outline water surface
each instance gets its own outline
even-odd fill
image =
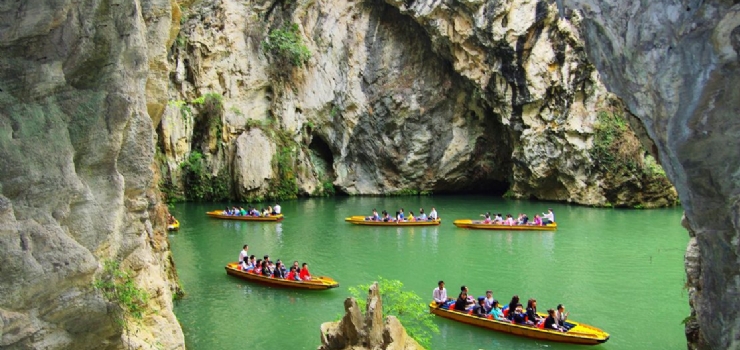
[[[602,328],[611,334],[610,341],[593,349],[685,349],[682,320],[689,314],[683,267],[683,254],[689,237],[680,224],[682,209],[636,210],[602,209],[485,197],[455,196],[424,197],[345,197],[288,201],[281,203],[286,219],[280,223],[233,222],[207,218],[204,213],[226,204],[180,204],[173,211],[181,223],[181,230],[170,237],[175,263],[187,296],[176,304],[175,311],[184,329],[188,350],[235,349],[316,349],[320,342],[319,327],[321,323],[338,319],[343,312],[343,301],[349,294],[347,287],[371,282],[379,276],[402,281],[407,288],[429,300],[438,280],[445,280],[449,295],[455,297],[464,283],[476,297],[490,288],[502,303],[507,303],[514,293],[524,299],[536,297],[541,312],[562,302],[570,312],[572,319]],[[299,291],[270,288],[225,275],[224,265],[237,259],[243,244],[250,244],[250,253],[260,257],[265,254],[287,261],[309,262],[313,275],[329,275],[342,283],[339,288],[326,291]],[[537,341],[489,331],[437,317],[440,333],[432,339],[432,349],[586,349],[582,346]],[[554,209],[559,228],[557,232],[523,232],[467,230],[456,228],[452,223],[453,219],[476,218],[485,211],[516,214],[523,211],[531,217],[549,207]],[[348,216],[369,214],[373,208],[394,212],[400,207],[417,212],[421,206],[428,212],[434,205],[444,221],[439,227],[369,227],[350,225],[342,220]]]

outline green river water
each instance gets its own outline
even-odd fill
[[[593,349],[686,349],[682,321],[689,313],[683,266],[683,255],[689,236],[680,225],[682,209],[634,210],[603,209],[476,196],[428,196],[424,197],[344,197],[287,201],[281,204],[286,219],[280,223],[235,222],[207,218],[206,211],[222,208],[227,204],[179,204],[172,211],[181,222],[180,231],[170,235],[171,249],[187,297],[175,303],[175,311],[185,333],[187,348],[191,350],[250,349],[260,350],[315,349],[320,343],[320,323],[338,319],[343,313],[343,300],[350,295],[348,287],[371,282],[379,277],[401,280],[406,288],[429,300],[438,280],[445,280],[449,296],[455,297],[464,283],[476,297],[491,288],[496,298],[505,305],[515,293],[523,299],[536,298],[541,312],[562,302],[570,312],[571,319],[599,327],[611,334],[611,340]],[[341,283],[339,288],[323,291],[299,291],[273,288],[248,282],[226,275],[224,265],[236,260],[243,244],[250,244],[249,252],[258,256],[269,254],[273,260],[309,262],[312,275],[329,275]],[[440,333],[432,339],[432,349],[586,349],[584,346],[544,342],[499,333],[435,317]],[[523,211],[531,217],[553,207],[559,227],[557,232],[521,232],[466,230],[454,227],[453,219],[474,218],[486,211],[516,214]],[[401,207],[416,212],[421,206],[428,212],[434,205],[443,221],[439,227],[377,227],[357,226],[343,222],[346,216],[369,214],[373,208],[394,212]]]

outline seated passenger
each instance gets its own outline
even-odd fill
[[[519,299],[518,295],[514,295],[508,305],[508,313],[507,318],[511,320],[513,319],[513,314],[516,307],[519,303]]]
[[[398,223],[403,222],[403,217],[400,212],[396,212],[395,218],[394,221]]]
[[[491,217],[490,216],[490,212],[485,213],[487,214],[483,214],[481,215],[485,217],[484,218],[483,222],[484,224],[488,224],[492,223]]]
[[[242,207],[239,207],[239,213],[240,211],[239,215],[241,216],[245,216],[247,215],[247,211]]]
[[[270,213],[266,208],[262,208],[262,214],[260,214],[264,217],[266,217],[270,215]]]
[[[256,209],[256,207],[252,209],[251,214],[253,216],[258,217],[260,216],[260,212]]]
[[[254,269],[252,271],[253,273],[258,274],[258,275],[262,273],[262,264],[263,260],[261,259],[257,259]]]
[[[308,269],[308,267],[307,263],[303,262],[302,267],[299,273],[299,276],[300,280],[305,280],[303,281],[311,280],[311,275]]]
[[[248,263],[246,271],[250,272],[251,271],[255,268],[255,255],[251,255],[248,259]]]
[[[556,322],[555,310],[551,309],[547,309],[548,315],[546,319],[545,317],[544,324],[544,329],[551,330],[555,330],[563,332],[564,331],[566,331],[559,326],[557,320]]]
[[[488,290],[486,291],[485,302],[486,312],[489,313],[493,307],[493,303],[495,300],[492,295],[492,290]]]
[[[243,261],[240,263],[239,268],[240,270],[244,271],[248,271],[248,257],[245,257]]]
[[[275,269],[273,272],[273,277],[275,278],[279,278],[283,279],[285,278],[284,269],[282,269],[282,261],[281,263],[279,259],[276,263]]]
[[[261,275],[269,277],[270,276],[272,271],[271,271],[269,266],[268,261],[264,260],[262,262],[261,271]]]
[[[511,226],[515,225],[515,221],[512,216],[511,214],[507,214],[506,219],[503,223],[505,225]]]
[[[534,323],[528,320],[527,321],[527,316],[525,312],[524,313],[522,305],[520,302],[516,307],[513,314],[513,318],[512,319],[514,323],[522,325],[534,325]],[[511,310],[510,313],[511,315]]]
[[[366,217],[365,220],[368,221],[378,221],[380,220],[380,216],[378,214],[377,210],[374,208],[372,211],[372,212],[371,216]]]
[[[415,222],[416,220],[414,216],[413,210],[409,212],[409,216],[407,220],[407,221],[411,222]]]
[[[228,216],[229,214],[229,209],[227,206],[222,212],[221,214],[224,215]]]
[[[382,221],[385,222],[391,222],[393,219],[389,216],[388,212],[384,210],[382,213],[383,213],[383,217]]]
[[[529,219],[526,213],[524,213],[522,214],[521,223],[522,225],[526,225],[529,224]]]
[[[562,304],[558,304],[556,310],[555,314],[557,322],[560,327],[563,331],[567,331],[575,325],[566,321],[569,314],[569,312],[567,312]]]
[[[420,208],[419,213],[418,221],[427,221],[427,217],[425,213],[423,208]]]
[[[435,207],[432,207],[431,211],[428,217],[429,220],[433,221],[438,219],[438,215],[436,210]]]
[[[489,313],[493,318],[494,319],[498,321],[510,323],[511,321],[508,319],[504,317],[500,304],[495,298],[492,304],[493,306]]]
[[[540,214],[536,214],[534,219],[532,223],[532,225],[536,225],[539,226],[543,225],[543,223],[539,215]]]
[[[404,221],[405,217],[404,213],[404,209],[402,207],[399,212],[396,213],[399,215],[397,215],[400,219],[400,221]]]
[[[528,300],[526,311],[528,318],[528,320],[534,323],[535,324],[539,323],[542,319],[537,313],[537,300],[532,298]]]
[[[290,271],[289,271],[287,276],[286,277],[287,280],[300,281],[300,277],[299,276],[297,272],[296,274],[296,270],[295,266],[291,266]]]
[[[501,213],[498,213],[493,220],[494,222],[494,224],[503,224],[504,220]]]
[[[474,306],[473,311],[473,315],[478,317],[485,318],[487,317],[487,313],[485,309],[485,297],[479,297],[478,299],[478,303]]]
[[[467,292],[463,291],[462,290],[455,302],[454,307],[455,312],[456,311],[461,311],[463,312],[467,310],[468,301],[468,297]]]

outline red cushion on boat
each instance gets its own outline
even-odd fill
[[[537,324],[537,328],[542,329],[544,329],[544,325],[545,323],[546,322],[542,321]]]
[[[506,318],[508,318],[508,314],[509,312],[508,308],[504,308],[506,309],[503,309],[503,316]]]
[[[494,318],[493,317],[491,314],[488,314],[486,318],[490,320]]]
[[[468,315],[472,315],[473,313],[473,309],[470,309],[467,313]]]

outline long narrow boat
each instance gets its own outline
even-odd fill
[[[330,277],[322,276],[312,276],[312,279],[307,281],[296,281],[269,277],[243,271],[238,268],[238,263],[234,262],[225,265],[226,273],[229,275],[241,278],[242,279],[277,287],[314,290],[322,290],[339,287],[339,283]]]
[[[170,231],[175,231],[179,230],[180,224],[178,220],[176,218],[174,222],[174,223],[168,225],[167,228]]]
[[[396,227],[401,226],[429,226],[440,225],[441,221],[441,217],[436,220],[418,221],[389,222],[370,220],[365,220],[365,216],[352,216],[345,218],[345,221],[357,225],[382,226],[392,226]]]
[[[610,335],[601,329],[588,325],[570,320],[566,321],[574,326],[566,332],[543,329],[532,326],[521,325],[494,320],[495,319],[482,318],[465,313],[438,307],[435,302],[431,302],[429,306],[431,313],[436,315],[464,323],[497,331],[530,338],[549,341],[575,344],[590,345],[595,345],[604,343],[609,339]]]
[[[484,223],[483,221],[467,219],[460,219],[453,222],[454,225],[461,228],[475,229],[494,230],[526,231],[553,231],[557,229],[557,223],[553,223],[545,225],[507,225],[488,223]]]
[[[283,215],[281,214],[266,216],[239,216],[223,215],[223,211],[219,210],[214,211],[206,212],[206,215],[210,217],[215,218],[229,220],[252,221],[260,221],[277,222],[283,220]]]

